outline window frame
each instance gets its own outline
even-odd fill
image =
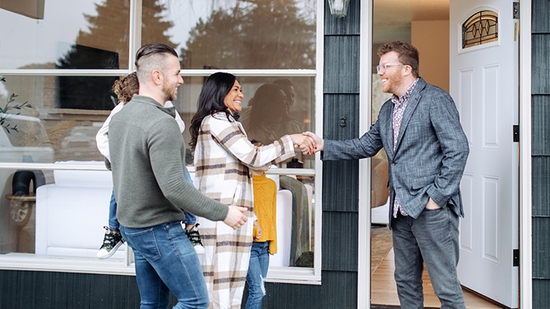
[[[65,256],[53,256],[37,255],[33,253],[9,253],[0,255],[0,270],[23,270],[118,275],[136,275],[132,262],[131,250],[126,250],[126,257],[122,263],[120,259],[104,260],[88,258]],[[314,268],[288,267],[270,267],[267,279],[268,282],[321,285],[322,232],[322,165],[319,152],[315,156],[315,169],[297,169],[281,168],[267,173],[282,175],[286,174],[315,176],[314,209]],[[324,1],[316,1],[316,62],[315,69],[287,69],[283,70],[275,69],[253,69],[223,70],[237,76],[266,77],[311,77],[315,79],[314,84],[315,132],[323,132],[323,90],[324,20]],[[141,0],[131,0],[130,8],[129,51],[129,69],[77,69],[73,70],[59,69],[0,69],[0,76],[6,77],[13,76],[122,76],[132,72],[135,68],[134,63],[135,52],[141,46]],[[57,170],[90,170],[105,171],[103,166],[86,166],[74,164],[34,163],[20,163],[0,162],[0,169],[19,169],[52,171]],[[180,71],[180,75],[205,77],[220,70],[208,70],[186,69]]]

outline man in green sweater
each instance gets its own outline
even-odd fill
[[[179,128],[174,120],[175,108],[164,108],[164,102],[176,100],[178,86],[183,84],[178,57],[174,49],[163,44],[148,44],[139,49],[136,55],[137,74],[140,86],[138,94],[118,113],[111,120],[109,132],[109,145],[115,194],[118,203],[117,214],[122,235],[134,252],[136,275],[141,298],[141,308],[166,308],[169,301],[169,292],[172,291],[178,300],[177,308],[207,308],[209,303],[207,291],[199,261],[194,249],[181,225],[184,218],[183,209],[199,216],[224,222],[233,228],[240,228],[247,220],[243,213],[247,208],[225,205],[204,196],[184,179],[185,147]]]

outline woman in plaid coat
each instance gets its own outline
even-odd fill
[[[198,100],[198,109],[191,123],[191,146],[194,150],[195,178],[195,185],[204,195],[228,205],[247,207],[248,220],[241,228],[234,230],[226,225],[200,218],[200,232],[205,250],[203,262],[203,271],[209,294],[211,308],[240,308],[248,267],[252,242],[253,223],[255,219],[253,208],[253,195],[250,169],[285,161],[295,156],[294,145],[300,145],[303,152],[310,152],[313,145],[310,140],[301,134],[286,135],[269,145],[258,147],[251,144],[241,124],[232,115],[240,110],[243,97],[241,86],[233,74],[219,72],[207,77]]]

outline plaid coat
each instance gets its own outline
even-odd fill
[[[248,167],[255,168],[288,160],[295,155],[292,139],[287,135],[269,145],[258,147],[251,144],[241,124],[232,117],[227,117],[225,113],[218,113],[204,118],[198,133],[194,156],[195,172],[195,185],[204,195],[228,205],[236,205],[248,208],[248,221],[243,227],[234,230],[222,222],[215,222],[202,218],[197,218],[200,225],[199,229],[205,249],[205,254],[202,261],[203,271],[209,294],[210,302],[210,308],[240,308],[248,267],[252,242],[253,222],[255,218],[253,210],[253,196],[251,176]]]

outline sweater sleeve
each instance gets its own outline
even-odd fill
[[[208,198],[202,194],[190,183],[185,179],[184,168],[184,147],[182,138],[178,131],[174,127],[177,123],[170,121],[160,121],[155,125],[155,129],[151,131],[148,137],[149,153],[152,170],[160,188],[164,195],[171,203],[184,210],[205,218],[215,221],[219,221],[224,220],[228,212],[228,206]],[[175,145],[181,145],[177,148]]]

